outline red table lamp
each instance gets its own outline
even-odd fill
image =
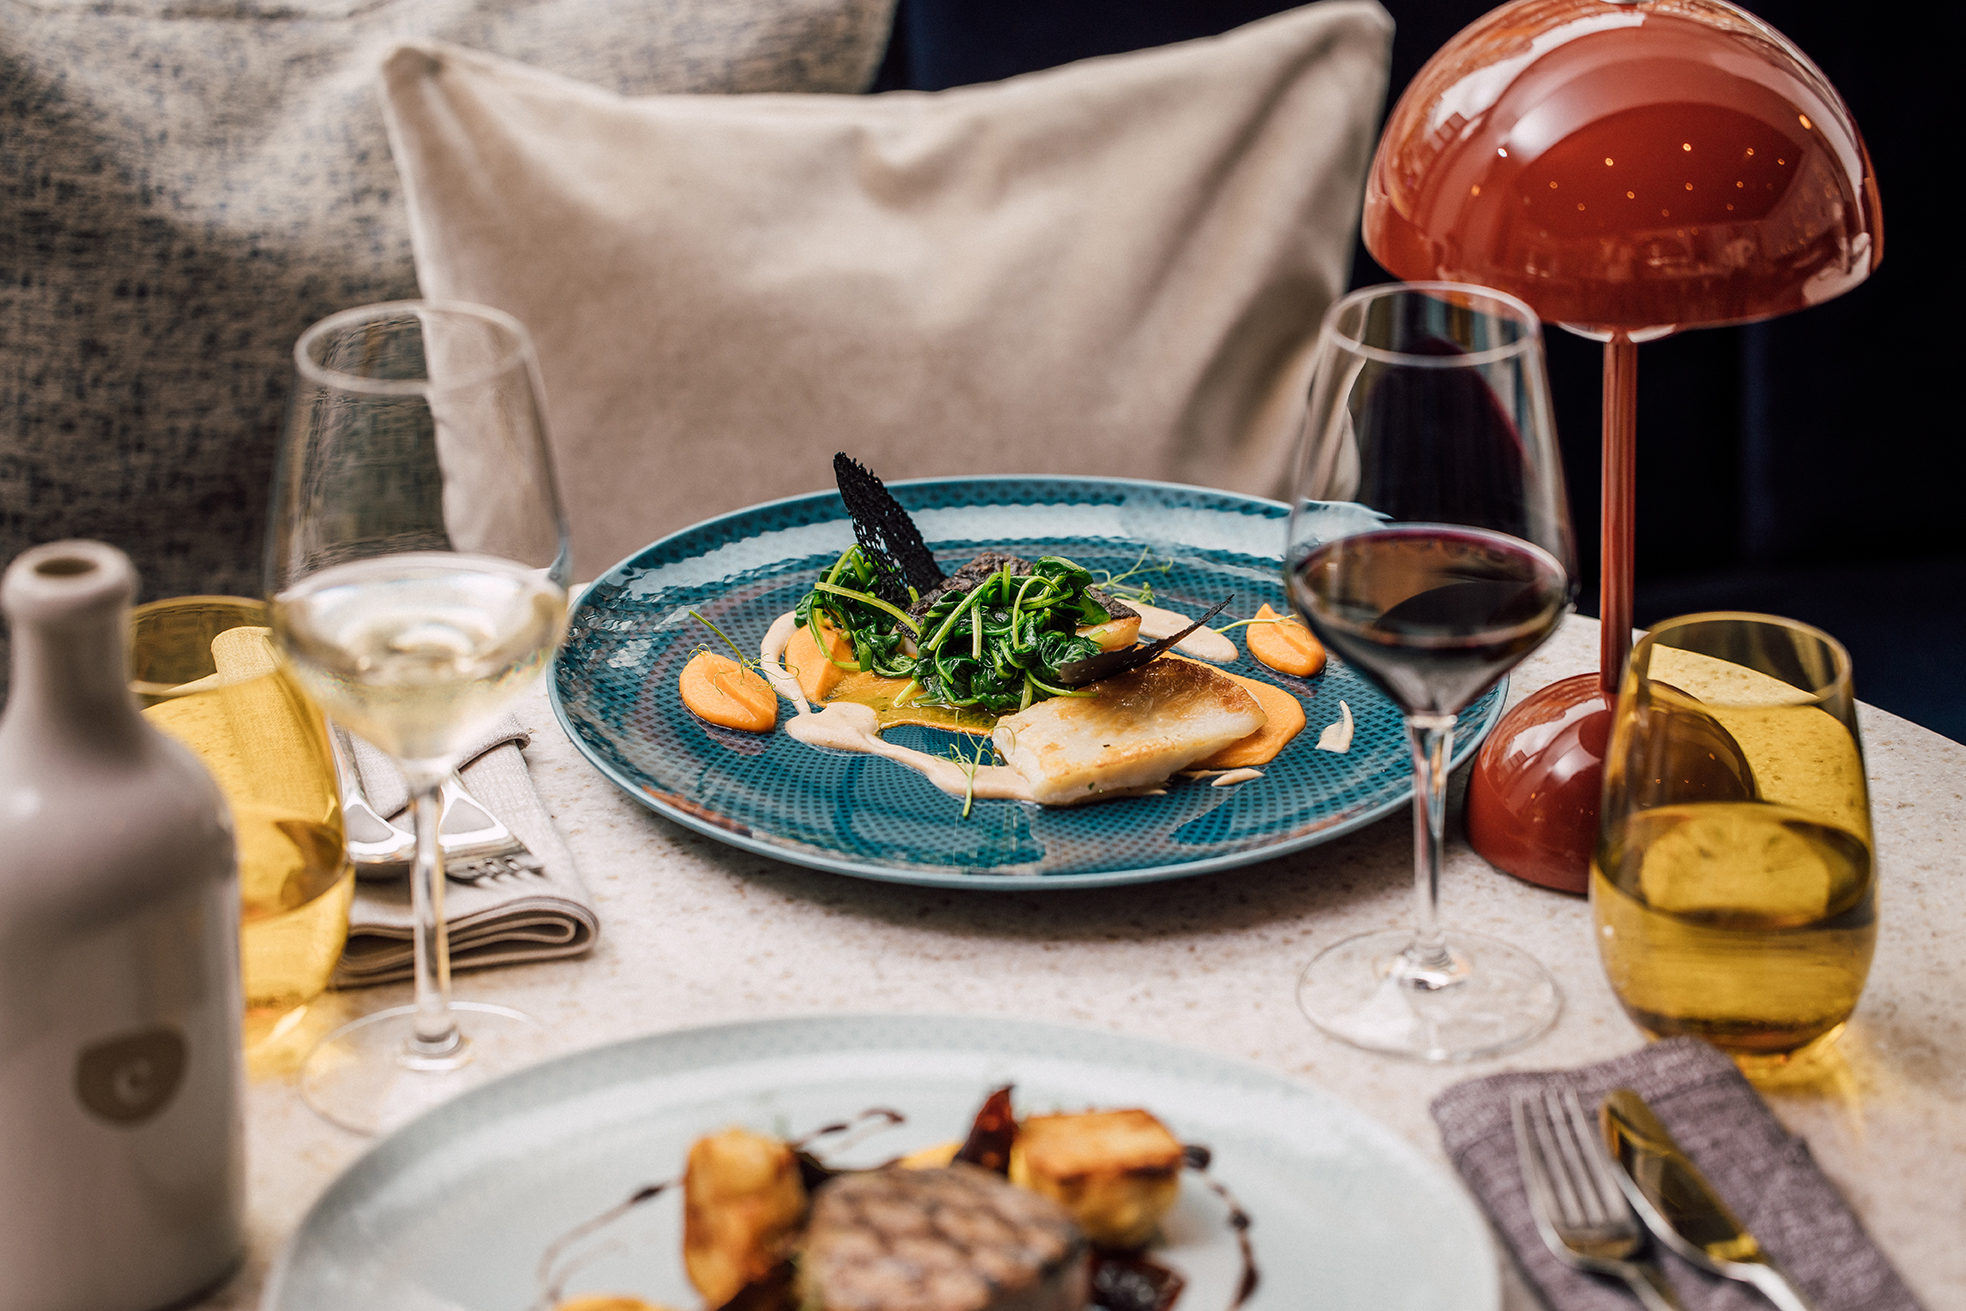
[[[1546,319],[1604,343],[1600,671],[1545,687],[1509,712],[1479,753],[1467,800],[1470,841],[1492,864],[1530,881],[1581,893],[1597,831],[1598,792],[1611,703],[1629,649],[1632,617],[1636,345],[1684,328],[1763,320],[1829,299],[1860,283],[1882,258],[1881,212],[1869,158],[1849,112],[1823,74],[1777,30],[1723,0],[1514,0],[1466,28],[1422,68],[1391,113],[1368,178],[1363,231],[1368,250],[1400,279],[1475,282],[1517,294]]]

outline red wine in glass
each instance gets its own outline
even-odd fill
[[[1570,588],[1565,569],[1549,552],[1507,534],[1481,529],[1436,525],[1403,525],[1341,538],[1312,550],[1296,567],[1289,580],[1292,600],[1325,644],[1376,684],[1408,714],[1451,715],[1461,710],[1550,635],[1568,608]]]

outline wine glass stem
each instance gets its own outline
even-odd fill
[[[444,919],[444,874],[440,838],[441,813],[440,794],[441,779],[414,782],[413,811],[417,846],[412,878],[414,977],[416,1015],[411,1046],[416,1057],[440,1057],[453,1052],[460,1042],[449,1004],[450,978],[447,934]]]
[[[1438,918],[1438,901],[1443,852],[1446,782],[1455,724],[1453,715],[1413,715],[1406,722],[1414,769],[1415,835],[1415,937],[1405,953],[1405,970],[1424,986],[1441,986],[1427,982],[1435,977],[1446,983],[1455,970]]]

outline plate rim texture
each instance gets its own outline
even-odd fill
[[[563,696],[558,655],[547,680],[549,700],[557,723],[585,760],[630,798],[667,819],[728,846],[798,866],[870,880],[915,886],[1010,892],[1118,887],[1191,877],[1261,863],[1329,842],[1411,807],[1411,779],[1400,792],[1339,822],[1212,856],[1115,870],[1024,874],[934,870],[880,863],[757,836],[651,793],[640,781],[624,774],[587,740],[585,728],[571,716]],[[1215,499],[1268,518],[1287,519],[1291,507],[1277,500],[1214,488],[1147,479],[1034,475],[966,475],[897,480],[886,485],[899,494],[929,490],[1024,484],[1049,488],[1124,489]],[[602,585],[623,583],[648,567],[637,563],[659,555],[691,535],[721,535],[725,542],[744,539],[728,531],[767,512],[806,503],[837,501],[837,491],[822,490],[770,500],[712,517],[667,534],[621,560],[587,586],[569,613],[569,631]],[[1469,730],[1457,734],[1449,772],[1471,760],[1504,712],[1510,678],[1506,674],[1485,697],[1482,713]],[[1005,499],[1004,505],[1059,504],[1055,501]],[[1279,568],[1283,525],[1279,522]]]
[[[871,1012],[736,1020],[640,1035],[558,1056],[494,1081],[423,1114],[375,1143],[317,1197],[273,1260],[258,1311],[319,1311],[333,1304],[332,1268],[309,1272],[310,1245],[333,1245],[339,1225],[342,1241],[388,1265],[390,1250],[364,1215],[364,1203],[384,1207],[391,1188],[421,1168],[442,1175],[458,1170],[457,1146],[512,1121],[531,1119],[575,1101],[656,1084],[690,1085],[723,1072],[740,1081],[750,1067],[857,1054],[928,1062],[932,1056],[1025,1058],[1083,1067],[1096,1077],[1131,1072],[1191,1087],[1198,1095],[1216,1087],[1276,1099],[1289,1126],[1257,1135],[1293,1144],[1318,1131],[1358,1146],[1369,1159],[1419,1185],[1438,1212],[1429,1235],[1456,1237],[1469,1256],[1465,1267],[1452,1272],[1453,1287],[1435,1290],[1460,1311],[1499,1311],[1502,1296],[1499,1257],[1484,1213],[1450,1170],[1428,1158],[1393,1130],[1331,1092],[1262,1064],[1153,1037],[1054,1021],[958,1014]],[[552,1152],[558,1144],[535,1142],[524,1155]]]

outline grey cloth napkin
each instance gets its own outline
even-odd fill
[[[470,884],[447,881],[444,896],[453,971],[579,955],[591,949],[599,931],[599,919],[570,852],[533,787],[520,749],[531,741],[529,732],[510,718],[467,751],[460,774],[468,790],[512,830],[543,863],[539,871],[486,879]],[[351,910],[348,942],[332,983],[339,988],[404,980],[412,974],[413,922],[407,877],[378,882],[358,881]],[[364,790],[377,813],[395,819],[408,805],[408,788],[388,757],[361,739],[347,735]]]
[[[1919,1304],[1815,1161],[1805,1141],[1787,1132],[1730,1060],[1710,1044],[1678,1037],[1599,1064],[1567,1071],[1502,1074],[1455,1084],[1435,1099],[1431,1108],[1451,1160],[1512,1250],[1522,1270],[1551,1307],[1566,1311],[1629,1311],[1637,1303],[1621,1281],[1572,1270],[1548,1252],[1534,1224],[1512,1132],[1511,1097],[1517,1090],[1571,1089],[1591,1108],[1612,1088],[1630,1087],[1639,1093],[1749,1229],[1821,1311],[1918,1311]],[[1687,1311],[1767,1311],[1768,1302],[1752,1288],[1702,1271],[1653,1244]]]

